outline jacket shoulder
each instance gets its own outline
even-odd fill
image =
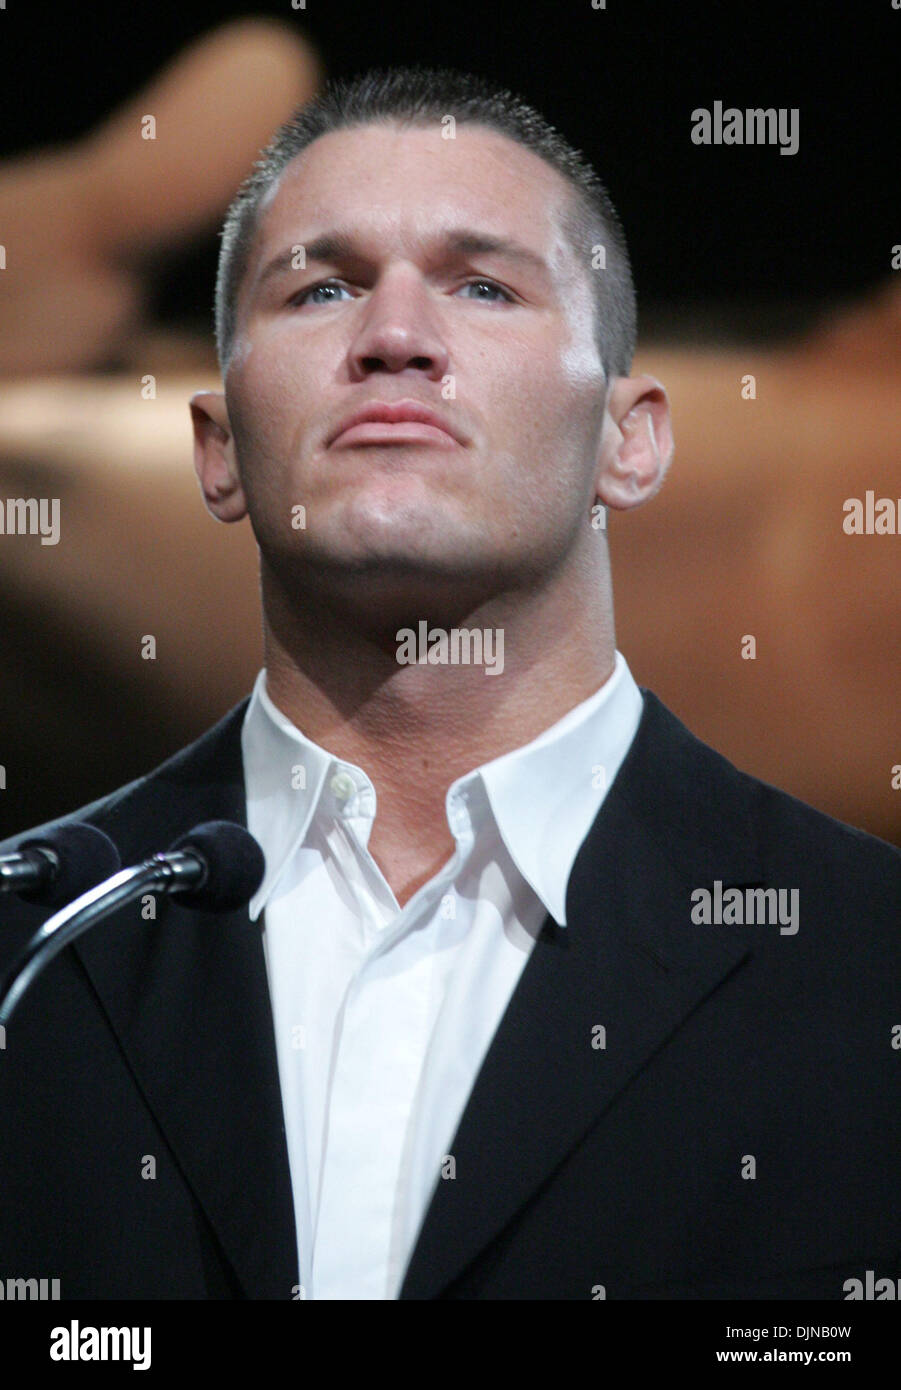
[[[643,690],[648,727],[644,763],[647,770],[636,782],[638,796],[660,795],[666,799],[667,822],[691,834],[716,825],[722,830],[753,835],[764,863],[778,867],[783,874],[791,864],[806,875],[818,874],[841,883],[843,873],[852,872],[858,888],[869,879],[885,888],[893,885],[897,903],[901,887],[901,849],[876,836],[824,813],[785,791],[742,770],[696,736],[651,691]]]
[[[106,831],[119,844],[114,830],[126,830],[160,808],[183,804],[188,815],[195,814],[195,820],[204,819],[203,806],[211,796],[220,801],[228,797],[233,803],[235,787],[243,788],[243,769],[241,757],[240,731],[249,701],[247,697],[195,740],[140,777],[74,810],[17,833],[0,843],[0,853],[10,853],[22,841],[63,825],[84,821]],[[130,836],[126,833],[126,843],[118,846],[125,857]]]

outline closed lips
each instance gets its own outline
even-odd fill
[[[442,432],[459,442],[463,442],[452,428],[439,415],[415,401],[403,401],[394,403],[386,403],[376,402],[364,407],[345,418],[328,441],[329,446],[343,434],[358,425],[369,423],[391,425],[411,423],[429,426]]]

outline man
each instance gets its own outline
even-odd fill
[[[121,910],[52,963],[12,1019],[0,1074],[5,1115],[0,1271],[58,1274],[63,1297],[356,1298],[844,1298],[847,1279],[900,1275],[897,1182],[898,852],[742,774],[696,739],[634,678],[616,647],[604,509],[631,510],[658,492],[674,450],[665,389],[651,376],[630,377],[636,311],[625,242],[608,196],[583,161],[524,103],[460,74],[403,70],[328,89],[279,133],[227,215],[217,287],[217,339],[225,390],[192,397],[196,466],[207,507],[224,523],[250,517],[260,552],[266,666],[249,698],[199,741],[143,780],[73,815],[106,829],[127,864],[168,845],[202,819],[244,822],[264,848],[267,872],[247,909],[205,918],[170,899]],[[10,910],[9,941],[24,941],[42,916],[25,905]]]

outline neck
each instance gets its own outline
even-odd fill
[[[401,901],[440,868],[454,848],[446,820],[445,795],[451,783],[474,768],[532,740],[603,685],[614,670],[615,644],[609,577],[592,568],[579,586],[564,578],[537,591],[511,590],[461,610],[436,600],[393,607],[386,627],[384,594],[373,599],[371,611],[333,596],[292,598],[263,565],[264,634],[268,692],[273,702],[305,735],[338,758],[361,766],[375,785],[378,806],[369,848]],[[417,637],[427,607],[430,648],[436,641],[435,629],[464,628],[494,635],[493,658],[498,656],[503,633],[503,671],[490,675],[488,665],[427,662],[399,664],[396,630],[408,627]],[[358,589],[373,592],[362,580]]]
[[[446,785],[467,771],[531,740],[595,691],[609,678],[614,668],[615,640],[610,589],[594,575],[576,599],[570,586],[560,584],[529,592],[507,591],[463,612],[421,602],[408,605],[406,619],[396,610],[389,627],[371,625],[368,613],[325,599],[292,603],[272,574],[263,569],[265,659],[268,691],[274,703],[310,738],[343,760],[356,762],[388,786],[426,770],[443,775]],[[451,635],[454,628],[477,634],[474,641],[440,651],[439,632]],[[403,663],[398,660],[400,629],[410,633]],[[467,652],[477,661],[475,665],[454,658]]]

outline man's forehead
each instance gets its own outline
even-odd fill
[[[255,251],[258,265],[287,236],[297,242],[317,236],[324,228],[340,225],[383,244],[389,239],[420,244],[439,240],[463,224],[496,238],[513,238],[543,255],[551,263],[562,251],[561,209],[568,205],[572,193],[564,179],[542,159],[512,139],[483,126],[457,126],[454,140],[443,140],[440,126],[407,127],[381,123],[336,130],[318,138],[290,162],[260,204]],[[347,176],[356,166],[356,178]]]

